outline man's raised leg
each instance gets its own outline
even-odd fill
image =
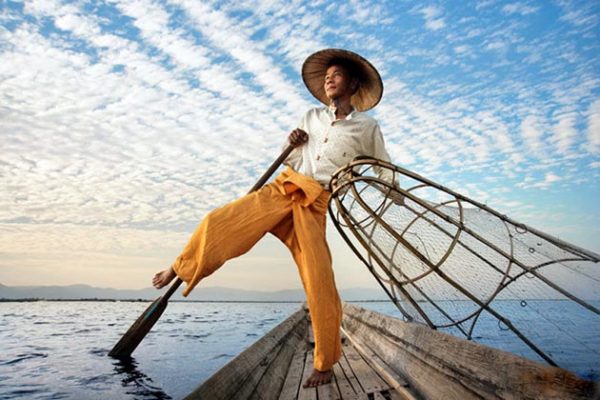
[[[154,275],[152,282],[157,289],[166,286],[177,276],[188,284],[182,294],[186,297],[199,281],[211,274],[228,260],[247,252],[259,239],[282,219],[291,212],[291,203],[270,183],[259,190],[212,211],[204,218],[195,231],[180,255],[175,261],[171,267]]]

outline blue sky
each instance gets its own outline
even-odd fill
[[[63,2],[51,0],[18,2],[0,0],[0,177],[0,283],[9,285],[82,283],[127,288],[147,287],[152,274],[171,263],[204,213],[245,193],[280,151],[281,144],[308,108],[318,105],[301,83],[300,68],[307,55],[326,47],[348,48],[368,58],[381,72],[385,87],[381,103],[371,113],[380,123],[393,161],[534,227],[591,250],[600,250],[600,3],[592,1],[467,2],[357,1],[289,1],[89,1]],[[225,267],[204,284],[272,290],[301,287],[287,249],[269,237],[249,254]],[[330,227],[329,233],[339,287],[376,285]]]

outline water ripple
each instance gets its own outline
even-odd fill
[[[10,365],[18,363],[26,360],[38,358],[47,358],[49,354],[45,353],[29,353],[27,354],[20,354],[16,356],[16,358],[10,360],[4,361],[0,361],[0,365]]]
[[[214,360],[215,360],[223,358],[232,358],[236,356],[234,355],[224,353],[215,356],[209,359]]]

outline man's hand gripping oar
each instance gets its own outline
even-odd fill
[[[142,314],[134,323],[109,353],[109,356],[118,358],[129,357],[163,313],[168,303],[169,299],[182,283],[181,279],[177,278],[165,294],[154,301]],[[300,130],[294,130],[289,137],[290,144],[273,163],[250,190],[249,193],[253,192],[261,188],[287,157],[295,147],[296,147],[307,141],[307,134]]]

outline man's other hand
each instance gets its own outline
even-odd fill
[[[289,134],[288,139],[290,143],[293,147],[298,147],[308,141],[308,134],[304,131],[300,129],[295,129]]]

